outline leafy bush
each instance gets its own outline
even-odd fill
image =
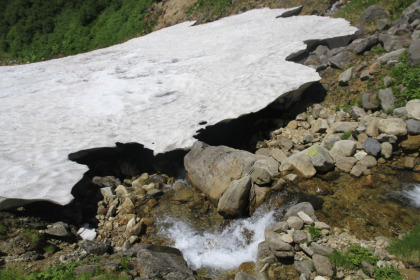
[[[401,240],[397,240],[391,243],[388,249],[391,253],[395,255],[400,256],[405,260],[414,264],[420,264],[420,224],[415,229],[405,235]]]
[[[361,267],[361,263],[364,261],[373,265],[379,260],[379,256],[373,255],[372,251],[357,245],[351,245],[346,252],[342,253],[336,250],[332,251],[334,252],[328,256],[332,264],[339,267],[349,268],[352,269]]]
[[[386,266],[384,267],[378,268],[374,270],[373,275],[374,276],[376,280],[402,280],[404,279],[402,275],[398,270],[391,266]]]
[[[309,232],[313,241],[315,241],[319,240],[319,239],[322,235],[320,231],[313,226],[309,226],[308,229]]]
[[[411,67],[408,61],[408,54],[406,50],[399,58],[400,62],[399,64],[392,68],[390,74],[395,80],[395,84],[393,87],[393,91],[396,98],[396,106],[404,106],[407,101],[414,99],[420,99],[420,66],[415,67]],[[402,91],[397,87],[401,85],[405,87]]]
[[[12,280],[10,279],[17,280],[23,280],[23,274],[20,270],[11,268],[6,268],[2,270],[0,270],[0,280]]]
[[[45,253],[54,253],[55,251],[55,247],[52,245],[47,245],[49,246],[45,246],[43,249]]]

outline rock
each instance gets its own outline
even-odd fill
[[[319,104],[315,104],[310,108],[312,116],[316,119],[318,119],[320,113],[323,108],[323,106]]]
[[[407,133],[407,129],[406,125],[404,121],[398,118],[389,118],[387,119],[382,119],[378,121],[378,128],[381,133],[391,134],[397,136],[405,136]]]
[[[321,171],[323,172],[328,171],[334,168],[334,162],[330,155],[329,154],[328,150],[321,146],[317,144],[307,149],[307,153],[312,164],[314,166],[316,170]]]
[[[380,19],[379,21],[378,19],[377,25],[377,29],[380,31],[388,29],[389,27],[388,21],[385,19]]]
[[[359,151],[353,156],[359,161],[366,156],[367,156],[367,153],[363,151]]]
[[[391,60],[398,60],[399,56],[406,50],[404,49],[398,49],[400,50],[393,51],[389,53],[383,55],[377,59],[376,60],[376,61],[382,63],[380,64],[384,64]]]
[[[45,233],[51,236],[63,238],[64,237],[68,237],[71,235],[69,231],[68,232],[69,225],[63,222],[57,222],[50,226],[45,230]]]
[[[277,162],[282,163],[286,158],[287,160],[287,156],[283,151],[283,150],[276,148],[270,150],[270,156],[274,158]]]
[[[312,163],[308,154],[306,150],[305,150],[298,153],[296,153],[289,157],[284,161],[282,163],[280,167],[280,171],[284,171],[288,170],[290,165],[300,176],[301,176],[305,178],[309,178],[313,177],[316,173],[316,170]]]
[[[403,160],[403,164],[405,168],[411,170],[415,167],[416,163],[416,158],[414,157],[405,157]]]
[[[347,68],[348,65],[352,62],[353,58],[353,57],[349,51],[343,51],[331,57],[330,56],[329,62],[335,67],[343,70]]]
[[[151,245],[141,245],[137,253],[137,258],[135,262],[135,269],[139,274],[140,277],[144,277],[144,279],[161,279],[174,280],[183,279],[194,280],[195,278],[192,271],[188,267],[181,252],[177,249],[165,246]]]
[[[403,141],[400,143],[402,148],[405,150],[414,151],[420,149],[420,135],[408,135],[407,139]]]
[[[263,185],[268,183],[271,181],[271,177],[267,170],[264,169],[259,167],[252,167],[251,172],[250,170],[250,175],[252,179],[252,181],[258,184]]]
[[[383,142],[382,144],[381,142],[381,154],[385,159],[389,159],[392,155],[393,148],[391,144],[387,142]]]
[[[309,225],[313,225],[314,223],[313,219],[308,215],[302,211],[301,211],[299,212],[298,213],[298,217],[305,223],[303,224]]]
[[[230,186],[232,181],[242,178],[245,174],[249,173],[256,160],[264,156],[255,155],[248,152],[238,150],[223,146],[214,147],[198,141],[194,144],[192,149],[184,158],[184,162],[187,180],[195,187],[208,195],[210,200],[214,203],[216,203],[222,195]]]
[[[312,244],[311,242],[311,248],[315,253],[320,255],[327,256],[333,253],[333,249],[330,248],[326,246],[318,244],[313,242]]]
[[[333,147],[330,151],[329,153],[332,158],[336,161],[337,161],[336,157],[340,155],[343,156],[348,157],[353,156],[356,150],[357,146],[357,142],[352,140],[340,140],[335,143]]]
[[[409,47],[409,46],[411,42],[410,34],[411,36],[411,31],[407,29],[402,28],[397,31],[385,33],[385,32],[379,34],[379,40],[382,44],[387,52],[400,49]]]
[[[249,194],[251,186],[251,176],[246,176],[240,179],[232,181],[230,186],[221,197],[218,204],[218,213],[224,217],[235,218],[242,217],[244,214],[249,202]]]
[[[92,276],[97,272],[101,269],[100,268],[99,265],[84,265],[74,268],[74,273],[75,271],[76,276],[80,277],[84,274],[87,275]]]
[[[393,84],[394,83],[394,79],[388,76],[385,76],[383,79],[384,86],[387,88]]]
[[[406,105],[407,114],[408,118],[417,119],[415,120],[420,120],[420,99],[416,99],[414,100],[410,100]]]
[[[280,236],[281,240],[285,242],[290,244],[294,242],[293,236],[290,234],[285,234]]]
[[[391,89],[388,88],[384,90],[380,89],[379,92],[378,96],[380,101],[381,107],[382,109],[386,111],[387,110],[394,109],[395,105],[395,98],[393,93]]]
[[[268,148],[262,148],[258,149],[255,153],[257,155],[270,156],[270,149]]]
[[[302,230],[296,230],[293,234],[293,242],[296,242],[294,243],[299,244],[304,243],[308,241],[308,233],[306,231]]]
[[[298,245],[300,246],[300,247],[304,253],[310,257],[312,257],[314,253],[314,251],[305,244],[303,243]]]
[[[313,133],[322,133],[326,131],[329,128],[327,120],[319,118],[320,119],[315,120],[312,124],[311,131]]]
[[[331,230],[331,227],[327,224],[324,222],[315,222],[315,228],[321,230],[328,229],[326,230]]]
[[[362,39],[354,45],[353,51],[357,54],[360,54],[366,51],[371,49],[374,46],[378,44],[378,35],[375,34],[367,38]]]
[[[363,108],[357,107],[358,106],[354,106],[350,108],[348,112],[352,118],[353,119],[356,121],[357,121],[364,116],[366,116],[366,113]],[[343,131],[346,132],[348,131]]]
[[[380,134],[377,138],[378,141],[382,143],[383,142],[388,142],[392,144],[396,143],[398,139],[397,136],[390,134],[386,134],[382,133],[384,134]]]
[[[303,6],[301,5],[302,6],[298,6],[288,10],[277,17],[281,17],[283,18],[299,15],[302,10]],[[236,280],[236,278],[234,279]]]
[[[415,67],[420,65],[420,40],[418,37],[418,39],[413,41],[408,49],[408,58],[410,65],[410,66]]]
[[[295,182],[298,178],[299,177],[295,174],[286,174],[288,175],[284,176],[285,179],[291,182]]]
[[[127,197],[129,193],[125,186],[121,185],[120,185],[115,189],[115,193],[118,197],[123,198]]]
[[[376,157],[380,152],[381,150],[381,146],[379,142],[375,139],[370,137],[364,142],[363,147],[364,149],[367,153]]]
[[[393,111],[393,116],[399,118],[406,118],[407,116],[407,112],[406,107],[398,107],[400,108],[395,108]]]
[[[253,184],[250,191],[250,199],[249,197],[250,203],[250,211],[251,215],[259,206],[261,206],[271,189],[270,187],[261,187],[256,184]]]
[[[350,172],[351,175],[357,177],[358,177],[362,176],[365,171],[367,170],[367,166],[357,164],[353,166]]]
[[[368,117],[366,121],[366,132],[368,136],[373,137],[377,137],[379,134],[379,130],[377,125],[379,120],[379,118],[373,117]]]
[[[277,177],[279,174],[279,164],[277,161],[270,157],[264,157],[261,159],[257,159],[253,166],[253,168],[260,168],[265,170],[269,173],[270,177]]]
[[[366,81],[370,79],[371,77],[368,69],[363,70],[360,74],[360,76],[359,76],[361,81]]]
[[[313,264],[312,261],[308,260],[305,260],[301,261],[295,261],[294,265],[296,270],[301,274],[311,275],[312,271]]]
[[[265,231],[265,241],[270,249],[273,253],[275,255],[278,257],[293,257],[294,253],[293,252],[293,247],[289,244],[281,240],[280,235],[279,233],[275,233],[268,228]]]
[[[280,221],[282,222],[277,222],[273,227],[273,231],[279,233],[283,232],[287,232],[289,230],[289,226],[286,221]]]
[[[103,197],[107,199],[112,199],[114,196],[114,194],[111,188],[112,187],[104,187],[106,188],[101,188],[100,191]]]
[[[353,67],[350,67],[350,68],[343,72],[339,75],[338,80],[340,86],[345,86],[349,85],[349,81],[351,80],[352,76]]]
[[[284,216],[284,220],[287,220],[289,217],[294,216],[298,216],[298,212],[303,212],[309,216],[315,221],[318,221],[318,219],[316,218],[314,209],[310,202],[303,202],[301,203],[299,203],[289,208]]]
[[[292,216],[287,219],[287,222],[290,228],[292,228],[296,230],[300,230],[303,227],[304,223],[302,219],[296,216]]]
[[[349,173],[350,173],[354,165],[356,164],[357,160],[353,157],[348,157],[340,155],[338,155],[335,160],[337,168],[344,172]]]
[[[411,119],[406,122],[407,128],[409,134],[414,135],[420,134],[420,121],[412,119]]]
[[[243,272],[238,272],[235,277],[234,280],[258,280],[258,279],[250,275]]]
[[[324,256],[318,254],[314,254],[313,257],[313,262],[318,275],[332,277],[334,274],[333,268],[328,258]]]
[[[92,255],[96,255],[100,256],[103,255],[111,250],[111,249],[110,245],[104,243],[100,243],[92,241],[85,240],[80,242],[79,241],[78,245],[81,249],[85,250],[88,254]]]
[[[368,72],[369,70],[369,74],[373,74],[377,73],[381,71],[381,63],[377,62],[375,62],[369,67]]]
[[[379,19],[387,18],[388,16],[383,8],[377,5],[371,5],[364,11],[362,13],[360,17],[360,22],[364,23],[365,22],[375,22]]]
[[[97,185],[103,188],[109,188],[114,189],[119,185],[121,185],[121,181],[117,178],[113,176],[109,176],[101,177],[96,176],[92,178],[92,183]]]
[[[278,136],[276,140],[280,148],[284,150],[284,151],[288,151],[293,148],[294,144],[293,143],[290,139],[287,138],[282,136]]]
[[[358,163],[359,164],[365,166],[369,168],[369,167],[373,167],[377,165],[377,161],[376,160],[373,156],[365,156],[367,157],[363,157]]]

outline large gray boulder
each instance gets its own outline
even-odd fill
[[[407,114],[408,118],[412,118],[418,120],[420,120],[420,99],[416,99],[408,102],[407,102],[406,106]]]
[[[341,155],[338,155],[335,159],[336,164],[337,168],[344,172],[349,173],[350,173],[354,165],[356,164],[357,160],[353,157],[349,157]]]
[[[139,247],[135,264],[135,269],[139,274],[139,276],[145,279],[154,279],[177,280],[182,279],[195,280],[193,273],[188,267],[181,252],[177,249],[170,247],[154,245],[143,245]]]
[[[299,203],[289,208],[283,218],[285,220],[292,216],[298,216],[298,213],[302,211],[303,212],[313,219],[314,221],[318,221],[317,217],[315,216],[315,212],[313,206],[308,202],[301,202],[303,203]]]
[[[411,43],[409,48],[408,49],[408,57],[410,65],[413,67],[420,65],[420,39],[416,39],[418,40],[415,40]]]
[[[280,258],[286,258],[293,257],[294,255],[294,250],[292,246],[288,243],[282,241],[281,236],[280,234],[275,232],[270,228],[266,228],[265,233],[265,241],[267,244],[272,253],[276,256]]]
[[[353,156],[356,151],[357,147],[357,142],[352,140],[340,140],[335,143],[332,149],[331,149],[329,153],[331,157],[335,160],[336,160],[337,156],[343,156],[348,157]]]
[[[371,5],[364,11],[362,13],[360,17],[360,22],[376,22],[376,20],[381,19],[388,17],[387,12],[386,14],[385,9],[377,5]]]
[[[398,49],[400,50],[393,51],[389,53],[385,54],[380,57],[376,59],[376,61],[382,63],[380,64],[385,64],[389,61],[393,60],[397,60],[402,53],[404,53],[405,49]]]
[[[374,110],[378,108],[379,106],[379,102],[377,93],[374,91],[367,91],[369,92],[365,92],[362,97],[362,105],[365,110]]]
[[[232,181],[230,186],[221,197],[218,204],[218,213],[225,217],[230,218],[237,218],[243,216],[248,205],[249,201],[249,192],[252,184],[250,176],[246,176],[240,179]]]
[[[381,133],[390,134],[397,136],[403,136],[407,134],[407,129],[406,124],[402,119],[396,118],[389,118],[387,119],[382,119],[378,121],[378,128]]]
[[[344,51],[332,56],[329,60],[329,62],[335,67],[343,70],[347,68],[348,65],[352,62],[354,58],[353,57],[349,51]]]
[[[332,266],[331,263],[327,257],[318,254],[314,254],[313,256],[313,260],[315,268],[318,274],[318,275],[331,277],[334,275],[334,271]]]
[[[420,121],[412,119],[411,119],[406,122],[409,134],[414,135],[420,134]]]
[[[316,170],[321,171],[323,172],[328,171],[334,168],[334,161],[329,154],[328,150],[321,146],[317,144],[307,149],[307,153],[311,162],[315,168]]]
[[[376,139],[372,138],[367,138],[364,143],[363,146],[364,149],[367,153],[376,157],[381,151],[381,144]]]
[[[186,178],[194,187],[207,194],[213,203],[217,203],[222,194],[229,188],[233,180],[237,180],[248,174],[256,161],[267,157],[258,155],[224,146],[210,146],[202,142],[197,141],[193,146],[190,152],[185,156],[184,161],[186,172]]]
[[[282,162],[281,166],[280,167],[280,171],[294,170],[300,175],[305,178],[309,178],[313,177],[316,173],[316,170],[312,163],[308,154],[307,150],[306,150],[299,152],[292,155]]]
[[[380,89],[379,92],[378,96],[380,101],[381,107],[383,110],[387,110],[394,109],[395,107],[395,97],[391,89],[388,88],[384,90]]]

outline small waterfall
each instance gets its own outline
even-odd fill
[[[327,12],[328,13],[330,13],[334,11],[339,4],[339,1],[336,1],[332,6]]]
[[[411,184],[404,186],[402,191],[400,192],[409,200],[410,204],[411,204],[416,207],[420,207],[420,184]]]

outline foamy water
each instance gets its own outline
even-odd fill
[[[415,184],[413,185],[407,186],[402,192],[405,197],[409,199],[412,205],[416,207],[420,207],[420,184]]]
[[[202,233],[189,224],[168,217],[163,223],[169,225],[160,232],[174,241],[173,246],[181,250],[189,266],[193,269],[204,267],[212,269],[224,270],[237,268],[242,262],[255,261],[257,256],[258,244],[264,240],[264,232],[266,227],[272,226],[275,222],[276,210],[266,212],[261,208],[256,211],[252,217],[233,221],[229,226],[219,231]]]

